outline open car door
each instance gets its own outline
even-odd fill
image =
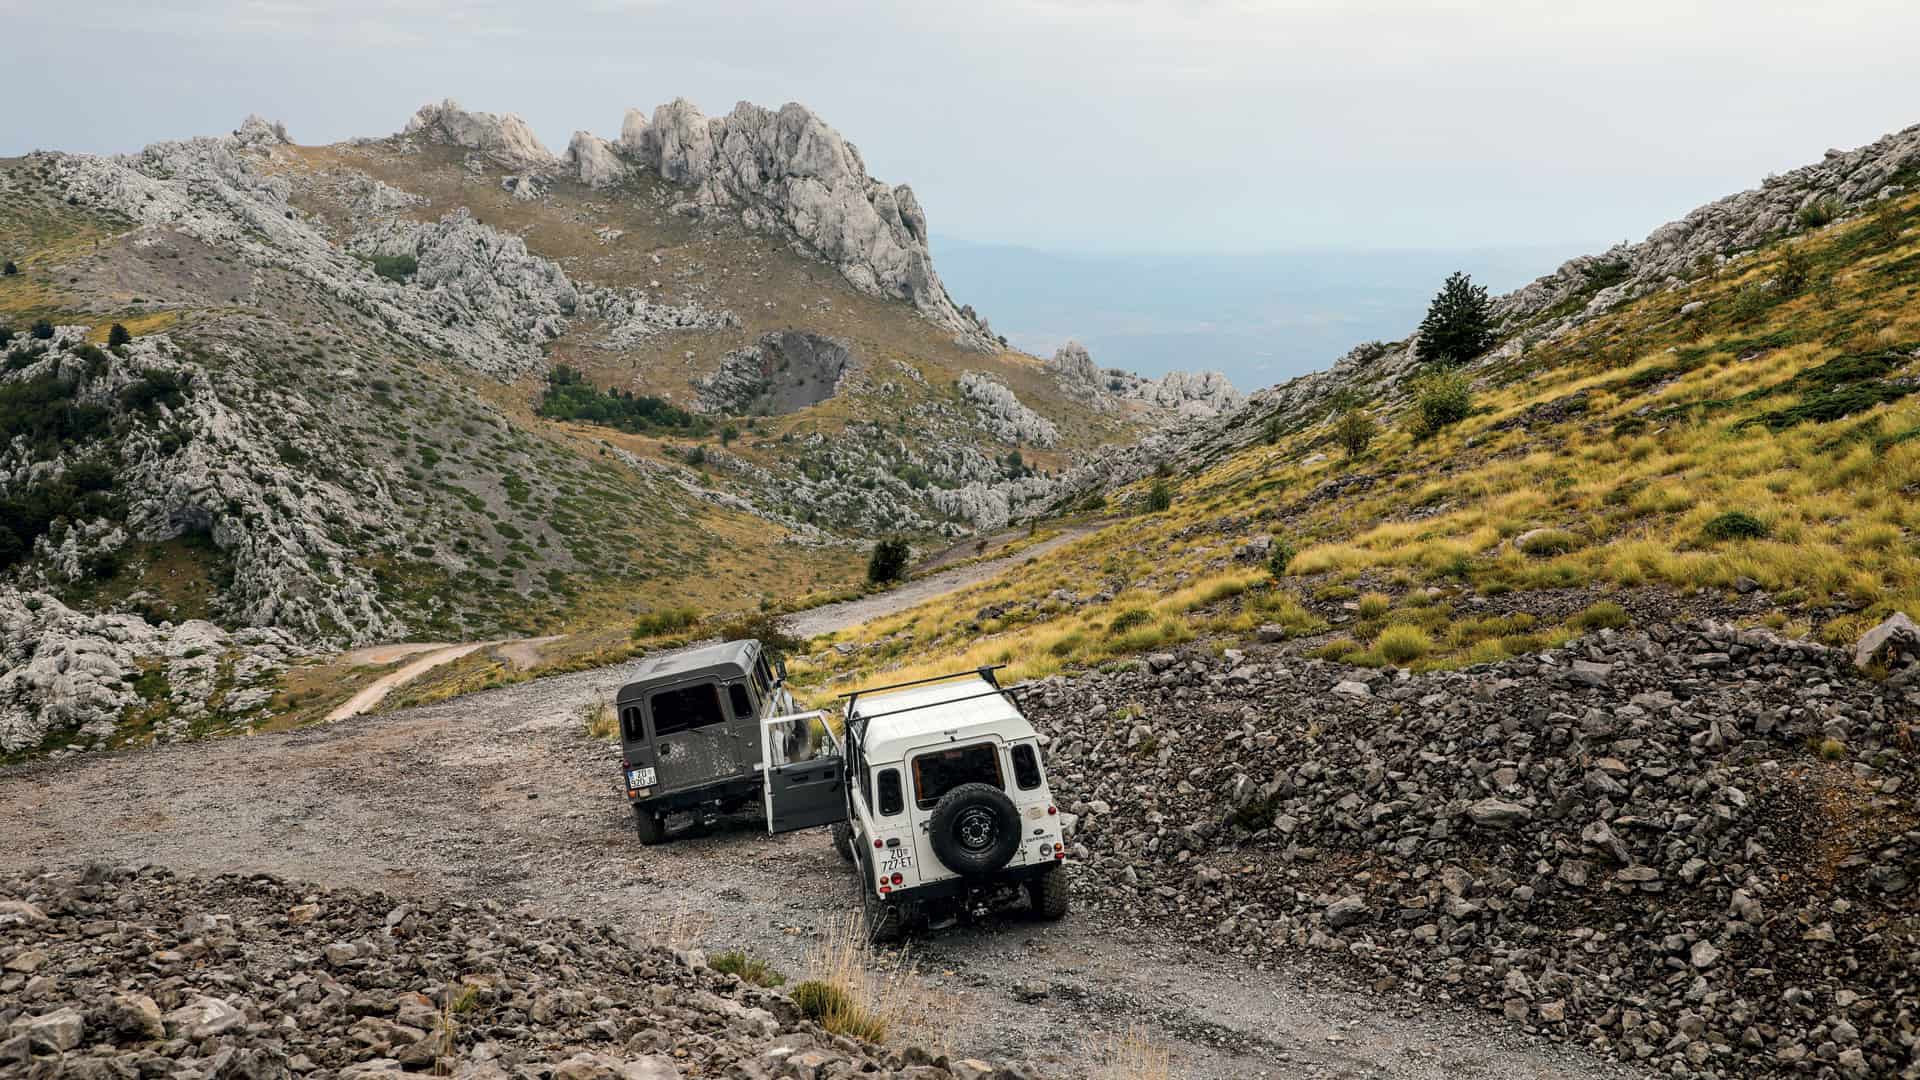
[[[769,833],[776,834],[845,821],[847,800],[844,789],[844,756],[825,721],[825,713],[817,711],[767,718],[761,727],[764,792]]]

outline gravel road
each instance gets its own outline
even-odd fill
[[[801,971],[812,934],[858,907],[852,876],[818,829],[771,839],[750,814],[652,849],[639,845],[619,789],[617,751],[583,736],[580,712],[633,676],[637,662],[525,683],[437,704],[274,734],[203,741],[21,766],[0,773],[0,871],[88,862],[161,863],[190,874],[261,870],[296,878],[425,896],[490,897],[537,912],[577,914],[655,937],[669,924],[710,947],[747,947],[789,972]],[[1312,958],[1263,969],[1077,914],[1050,926],[1015,916],[960,926],[914,944],[910,958],[935,991],[950,996],[956,1049],[1035,1061],[1066,1077],[1084,1069],[1088,1039],[1138,1025],[1174,1050],[1178,1075],[1211,1080],[1254,1077],[1571,1078],[1635,1075],[1620,1066],[1527,1038],[1480,1013],[1372,994]],[[989,576],[1029,553],[944,572],[889,593],[807,613],[806,633],[842,628]]]
[[[164,863],[186,873],[262,870],[304,879],[389,889],[403,894],[479,896],[612,922],[643,936],[677,920],[710,945],[744,945],[789,971],[800,970],[810,934],[856,905],[852,878],[818,829],[770,840],[749,815],[655,849],[639,845],[619,791],[614,753],[580,734],[579,710],[631,676],[633,664],[531,682],[435,705],[271,735],[227,738],[27,766],[0,773],[0,869],[107,861]],[[1173,1046],[1184,1075],[1196,1077],[1591,1077],[1624,1075],[1617,1066],[1522,1039],[1481,1015],[1368,995],[1309,962],[1263,972],[1168,942],[1125,937],[1083,916],[1044,926],[1015,918],[951,930],[914,946],[912,959],[940,990],[955,995],[956,1045],[978,1053],[1033,1058],[1071,1076],[1089,1034],[1141,1024]],[[1038,1002],[1016,1001],[1014,986],[1036,979],[1052,987]]]

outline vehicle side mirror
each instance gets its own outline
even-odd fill
[[[787,678],[787,670],[783,657],[774,659],[774,667],[779,681],[784,682]]]

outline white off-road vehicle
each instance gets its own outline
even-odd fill
[[[1025,896],[1038,918],[1057,920],[1069,909],[1061,820],[1048,785],[1039,737],[1018,707],[1014,689],[1000,687],[991,667],[844,694],[844,721],[836,739],[820,711],[772,717],[761,724],[768,828],[774,833],[831,823],[835,847],[856,867],[869,935],[884,940]]]

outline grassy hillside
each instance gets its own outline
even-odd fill
[[[1847,643],[1893,609],[1920,610],[1920,310],[1920,198],[1907,196],[1759,250],[1617,309],[1476,377],[1471,415],[1434,435],[1418,436],[1411,414],[1373,403],[1382,433],[1356,458],[1338,449],[1326,418],[1208,461],[1166,461],[1170,508],[1146,513],[1148,479],[1105,497],[1109,526],[1002,579],[846,635],[872,645],[845,658],[827,651],[807,674],[817,679],[1004,661],[1021,677],[1051,674],[1198,638],[1222,649],[1247,642],[1263,624],[1291,650],[1365,665],[1460,666],[1537,650],[1586,630],[1679,611],[1712,614]],[[1260,535],[1297,552],[1275,579],[1265,560],[1234,557]]]

